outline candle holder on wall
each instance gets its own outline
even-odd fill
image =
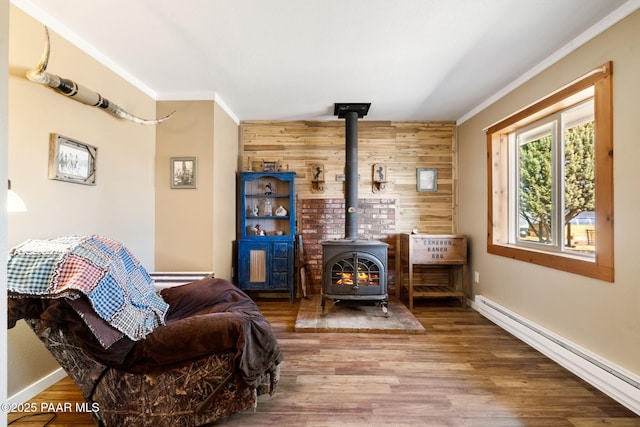
[[[387,170],[386,165],[382,164],[373,164],[373,170],[372,189],[373,193],[382,193],[386,191],[387,179]]]
[[[325,189],[324,165],[320,164],[311,164],[311,187],[312,193],[324,193]]]

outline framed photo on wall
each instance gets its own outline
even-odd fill
[[[437,168],[417,168],[417,192],[437,192]]]
[[[88,185],[96,185],[96,171],[97,147],[92,146],[59,134],[50,134],[49,161],[49,179],[57,180]]]
[[[173,157],[170,159],[171,173],[171,188],[176,189],[193,189],[197,188],[197,157]]]

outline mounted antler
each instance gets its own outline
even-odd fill
[[[169,119],[175,112],[175,111],[162,118],[155,120],[142,119],[126,111],[119,106],[102,97],[100,94],[78,84],[71,80],[46,72],[50,51],[50,44],[48,28],[45,27],[46,36],[44,49],[39,63],[32,69],[28,71],[26,75],[29,80],[34,82],[43,84],[66,96],[68,96],[84,104],[100,108],[116,116],[136,123],[148,125],[153,125],[161,123]]]

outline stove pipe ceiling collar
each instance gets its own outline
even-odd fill
[[[345,119],[346,125],[345,135],[346,139],[345,166],[345,238],[357,240],[358,236],[358,132],[357,119],[363,117],[368,113],[371,103],[334,103],[334,115]]]
[[[340,118],[345,118],[348,112],[354,112],[358,113],[358,118],[362,118],[367,115],[370,107],[372,103],[334,103],[334,115],[336,115]]]

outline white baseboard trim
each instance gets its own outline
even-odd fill
[[[8,404],[19,404],[27,402],[32,398],[67,376],[66,372],[61,367],[35,382],[19,392],[8,398]]]
[[[637,414],[640,415],[640,377],[585,349],[555,334],[483,296],[475,295],[475,301],[471,301],[471,306],[482,315],[521,340],[534,348]]]

